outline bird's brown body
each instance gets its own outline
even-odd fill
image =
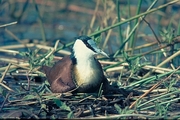
[[[93,39],[87,36],[81,36],[77,37],[72,50],[73,50],[71,56],[66,56],[61,60],[56,63],[53,67],[49,67],[45,66],[43,68],[50,84],[52,92],[57,93],[62,93],[67,92],[72,90],[75,92],[98,92],[100,89],[101,84],[103,84],[102,89],[104,90],[104,94],[108,89],[108,82],[105,76],[104,75],[101,65],[97,59],[94,56],[98,54],[101,54],[107,57],[108,57],[108,55],[100,49],[97,46]]]
[[[44,70],[51,87],[52,92],[57,93],[62,93],[70,91],[74,89],[76,89],[75,92],[98,92],[102,83],[103,83],[103,87],[102,87],[104,92],[107,92],[108,88],[108,82],[106,77],[104,76],[102,68],[100,63],[94,58],[93,66],[89,66],[96,68],[89,71],[88,65],[81,68],[77,68],[77,65],[73,63],[73,62],[70,56],[66,56],[59,61],[52,67],[43,66],[43,70]]]

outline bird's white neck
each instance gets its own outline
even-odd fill
[[[88,71],[86,70],[90,71],[91,69],[95,69],[96,68],[96,64],[94,56],[90,55],[82,55],[84,54],[78,55],[78,54],[74,57],[76,57],[76,63],[77,69],[79,69],[80,71],[80,69],[84,70]]]

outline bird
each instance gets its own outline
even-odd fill
[[[104,56],[109,57],[106,53],[99,48],[97,47],[96,43],[92,38],[85,35],[83,35],[76,37],[76,38],[72,48],[72,52],[71,55],[64,56],[62,59],[57,62],[51,67],[47,66],[43,66],[43,69],[49,82],[51,91],[54,93],[63,93],[71,91],[82,93],[89,93],[98,92],[101,87],[103,91],[103,92],[108,91],[108,88],[109,84],[107,79],[105,75],[104,74],[102,67],[100,63],[96,58],[95,55],[100,54]]]

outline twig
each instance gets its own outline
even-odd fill
[[[180,50],[178,51],[169,57],[165,60],[163,61],[158,65],[156,66],[159,67],[160,67],[168,62],[174,58],[180,55]],[[153,69],[153,70],[144,75],[143,78],[145,78],[151,74],[151,73],[155,71],[155,69]]]
[[[143,18],[142,18],[149,27],[153,33],[157,41],[159,46],[161,46],[161,43],[159,39],[155,33],[149,22],[145,20],[147,19]]]
[[[154,85],[149,89],[150,90],[146,92],[142,95],[134,102],[133,102],[129,108],[131,109],[133,106],[134,108],[134,106],[137,102],[148,94],[156,88],[163,82],[167,80],[179,69],[180,69],[180,66],[175,70],[165,79],[163,79]]]
[[[96,2],[96,6],[94,11],[93,16],[91,20],[90,27],[89,25],[90,30],[89,28],[88,33],[89,35],[91,33],[91,28],[92,30],[96,17],[96,15],[98,11],[100,0],[97,0]]]
[[[79,103],[82,102],[87,99],[92,97],[92,95],[91,95],[89,96],[88,96],[80,100],[79,99]]]
[[[17,24],[17,21],[9,23],[2,25],[0,25],[0,28],[5,27],[12,25]]]
[[[104,50],[106,45],[107,45],[107,43],[109,39],[112,32],[112,29],[110,29],[107,34],[103,44],[102,50]],[[115,18],[112,22],[113,25],[116,21],[118,19],[116,18]]]
[[[44,62],[47,58],[51,56],[57,49],[58,43],[59,45],[59,40],[57,40],[54,47],[49,53],[50,54],[46,55],[43,59],[41,59],[40,63]],[[30,73],[32,71],[36,71],[42,67],[40,66],[36,68],[34,68],[27,73]]]
[[[142,68],[147,70],[154,69],[156,70],[153,72],[162,73],[173,71],[173,69],[164,68],[156,66],[146,65],[145,64]],[[127,63],[122,63],[120,66],[116,67],[114,67],[106,69],[106,72],[112,72],[120,70],[124,70],[124,66],[129,66],[129,64]],[[104,61],[98,61],[102,64],[106,64],[113,65],[118,63],[118,62]]]
[[[4,106],[10,94],[10,92],[8,92],[0,108],[0,111],[2,111],[2,109]]]
[[[21,44],[17,45],[15,45],[1,46],[0,50],[1,52],[5,51],[3,52],[13,53],[13,54],[17,53],[18,55],[19,51],[10,50],[8,51],[9,50],[6,51],[6,49],[13,49],[24,48],[25,46]],[[41,49],[50,50],[48,49],[53,49],[53,47],[42,45],[40,44],[28,43],[25,45],[29,48],[30,47],[36,47]],[[59,50],[58,53],[68,55],[72,54],[68,51],[64,50]]]
[[[0,85],[2,86],[8,90],[12,92],[14,92],[14,90],[13,90],[4,84],[2,82],[5,76],[11,65],[11,63],[9,63],[5,70],[5,71],[2,76],[0,80]]]
[[[6,28],[5,27],[5,31],[12,37],[20,43],[26,47],[27,47],[25,43],[20,40],[19,38]]]
[[[11,65],[11,63],[9,63],[4,72],[0,80],[0,82],[1,84],[5,76]]]
[[[144,120],[146,118],[150,118],[159,119],[164,117],[150,116],[151,115],[138,114],[122,114],[120,115],[113,115],[98,117],[94,117],[90,119],[97,119],[95,120],[102,119],[109,119],[107,120],[112,119],[120,119],[122,116],[124,120],[124,117],[135,117],[142,118],[143,116]]]

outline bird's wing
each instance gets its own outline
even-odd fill
[[[72,71],[73,67],[72,66],[72,62],[70,58],[70,56],[65,56],[65,57],[61,59],[61,60],[56,63],[55,64],[52,68],[45,66],[43,67],[43,71],[44,70],[48,80],[51,86],[52,93],[53,92],[59,92],[63,93],[61,92],[66,92],[75,88],[76,86],[72,78]]]

